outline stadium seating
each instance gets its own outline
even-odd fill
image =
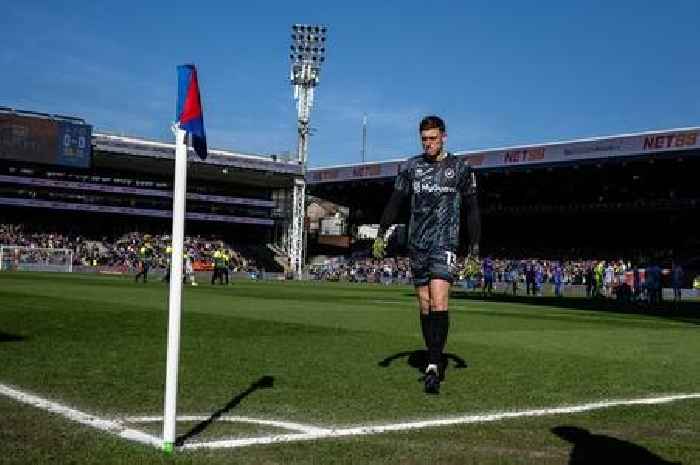
[[[74,251],[73,265],[125,267],[128,271],[136,269],[138,258],[138,250],[144,242],[149,242],[154,250],[153,264],[157,267],[165,267],[168,261],[166,251],[169,244],[169,234],[148,234],[136,231],[112,237],[107,236],[89,238],[75,233],[38,230],[24,224],[0,223],[0,244],[42,248],[68,248]],[[227,243],[216,237],[196,235],[185,237],[185,249],[192,255],[195,261],[210,262],[213,252],[221,246],[230,251],[230,269],[237,271],[257,271],[258,265],[254,254],[244,255],[240,247]],[[249,247],[242,247],[248,252],[255,251]]]

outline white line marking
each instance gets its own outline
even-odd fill
[[[94,415],[88,414],[56,402],[50,401],[29,393],[24,392],[0,383],[0,393],[17,401],[26,404],[54,413],[58,414],[68,419],[90,427],[116,435],[125,439],[160,448],[163,444],[161,439],[140,431],[126,427],[119,421],[109,420],[102,419]]]
[[[359,426],[339,429],[331,429],[325,432],[311,433],[301,433],[277,435],[185,444],[182,449],[221,448],[230,448],[298,441],[305,441],[340,437],[370,435],[393,431],[400,431],[463,424],[491,422],[507,419],[525,417],[531,417],[583,412],[619,406],[662,404],[680,400],[700,399],[700,393],[669,395],[660,397],[605,401],[585,404],[519,411],[499,412],[411,422],[380,425]]]
[[[226,422],[245,423],[264,425],[276,427],[306,433],[319,433],[330,432],[330,429],[316,427],[316,426],[284,421],[263,419],[243,416],[221,416],[214,421],[218,422],[222,421]],[[135,416],[124,418],[124,421],[130,423],[150,423],[163,421],[163,416]],[[211,418],[209,415],[177,415],[177,421],[184,422],[196,422],[205,421]]]
[[[279,427],[302,432],[184,444],[180,449],[230,448],[341,437],[371,435],[395,431],[401,431],[454,425],[493,422],[506,419],[577,413],[614,407],[622,406],[663,404],[681,400],[700,399],[700,393],[690,393],[631,399],[613,400],[574,405],[516,411],[505,411],[381,425],[361,425],[343,428],[332,427],[326,428],[292,422],[258,419],[250,417],[227,416],[220,418],[226,421],[239,421]],[[156,437],[135,429],[126,427],[123,422],[144,423],[162,421],[162,416],[127,417],[123,420],[107,420],[2,384],[0,384],[0,393],[15,400],[62,416],[68,419],[90,427],[116,435],[124,439],[162,448],[162,440]],[[182,415],[177,418],[181,421],[204,421],[210,417],[201,415]]]

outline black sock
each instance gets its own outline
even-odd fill
[[[449,316],[448,311],[431,311],[430,316],[431,320],[431,327],[432,339],[429,348],[428,360],[429,364],[439,365],[441,361],[443,351],[446,344],[449,326]]]
[[[420,319],[422,334],[426,349],[430,348],[431,335],[432,331],[431,330],[431,320],[429,316],[429,313],[425,314],[420,311]]]

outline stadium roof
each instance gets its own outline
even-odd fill
[[[700,155],[700,127],[682,128],[643,132],[538,144],[470,151],[454,151],[455,155],[465,158],[465,162],[476,169],[501,169],[534,165],[544,166],[593,160],[629,157],[634,156],[668,155],[696,150]],[[307,170],[306,179],[309,184],[317,184],[358,180],[369,180],[396,176],[407,158],[401,159],[317,168]]]
[[[33,120],[47,120],[66,123],[75,126],[85,126],[91,132],[92,160],[89,155],[80,158],[73,156],[69,161],[60,149],[58,155],[51,152],[53,146],[44,140],[51,140],[51,136],[46,132],[33,127],[32,131],[27,129],[19,135],[26,138],[28,134],[44,144],[40,146],[41,150],[9,150],[7,155],[0,158],[46,164],[56,164],[64,166],[87,167],[91,161],[94,167],[147,173],[172,174],[175,155],[175,144],[135,137],[130,137],[99,132],[92,132],[91,127],[83,118],[23,110],[0,106],[0,116],[9,116],[9,124],[13,123],[12,117],[18,117],[22,123]],[[255,186],[277,188],[285,188],[292,184],[291,178],[303,176],[303,167],[295,160],[291,160],[275,155],[265,155],[245,153],[218,149],[209,149],[207,160],[201,161],[190,148],[187,156],[190,163],[189,176],[202,180],[229,181]],[[68,147],[77,151],[80,147]],[[80,144],[76,137],[74,144]]]
[[[202,180],[223,181],[227,179],[236,183],[273,188],[284,188],[289,186],[292,177],[302,176],[303,172],[302,167],[295,161],[278,160],[275,156],[256,155],[217,149],[209,149],[207,160],[201,161],[190,147],[187,154],[190,165],[187,176]],[[175,144],[132,137],[119,136],[102,133],[92,133],[93,162],[100,166],[121,170],[129,169],[149,173],[158,172],[172,174],[175,149]]]
[[[92,133],[92,143],[94,148],[103,152],[122,153],[130,155],[139,155],[148,157],[174,159],[175,144],[138,138],[113,135],[102,133]],[[287,174],[301,174],[301,168],[297,162],[283,161],[278,161],[276,156],[264,156],[218,149],[209,149],[207,159],[202,163],[237,167],[242,168],[267,170]],[[188,157],[190,161],[200,161],[194,155],[194,151],[189,149]]]
[[[16,109],[10,107],[0,106],[0,113],[22,116],[37,118],[48,119],[62,121],[68,121],[74,124],[87,124],[83,118],[65,115],[45,113],[26,110]]]

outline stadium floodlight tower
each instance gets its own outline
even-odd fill
[[[310,114],[313,104],[314,90],[319,81],[320,71],[325,59],[326,37],[327,27],[323,25],[294,24],[292,28],[290,52],[291,67],[290,78],[294,91],[294,97],[297,102],[298,118],[298,161],[302,166],[302,172],[305,173],[308,151],[308,142],[310,135]],[[295,180],[292,201],[292,219],[289,249],[289,255],[295,278],[300,279],[302,275],[304,256],[305,180],[301,178]]]

